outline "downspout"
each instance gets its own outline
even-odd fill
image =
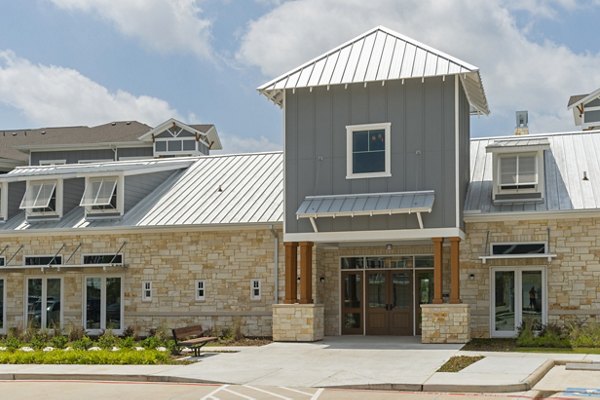
[[[279,237],[277,232],[271,224],[270,231],[274,239],[274,304],[278,304],[279,284],[279,275],[278,271],[279,265]]]

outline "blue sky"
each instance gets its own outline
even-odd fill
[[[255,91],[257,86],[325,51],[377,25],[384,25],[480,67],[492,114],[488,117],[473,117],[472,137],[512,134],[515,110],[527,109],[530,113],[530,125],[533,133],[576,129],[565,106],[570,94],[590,92],[600,87],[600,2],[567,0],[509,0],[499,1],[461,0],[298,0],[294,1],[258,0],[0,0],[0,130],[67,125],[93,125],[118,120],[138,120],[153,126],[173,116],[189,123],[214,123],[221,134],[225,150],[231,152],[271,150],[282,147],[281,111]]]

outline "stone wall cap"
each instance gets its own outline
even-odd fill
[[[466,303],[454,304],[446,303],[442,303],[444,304],[421,304],[422,309],[423,308],[437,308],[441,309],[456,308],[470,308],[470,305]]]

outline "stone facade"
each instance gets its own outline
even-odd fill
[[[142,335],[157,327],[169,328],[190,324],[201,324],[206,328],[240,330],[244,335],[259,336],[272,336],[272,306],[275,298],[274,289],[275,266],[274,262],[275,240],[269,227],[239,228],[230,230],[154,232],[146,230],[135,233],[114,234],[89,232],[70,235],[26,234],[2,238],[2,246],[8,246],[5,254],[11,254],[23,247],[10,262],[10,266],[22,266],[25,255],[54,255],[64,243],[61,253],[64,263],[81,243],[68,264],[81,264],[82,254],[113,254],[126,242],[122,252],[126,267],[92,267],[30,268],[8,268],[0,271],[0,279],[4,280],[6,304],[5,326],[23,328],[26,324],[25,318],[27,278],[62,278],[62,301],[63,329],[83,325],[84,307],[84,290],[86,277],[121,277],[124,309],[122,328],[132,327]],[[279,241],[279,293],[283,299],[284,250],[281,241],[281,230],[277,230]],[[205,280],[205,300],[197,302],[195,292],[195,280]],[[261,295],[259,300],[251,299],[251,279],[259,279],[261,283]],[[142,301],[142,281],[152,281],[152,298],[148,301]]]
[[[318,278],[316,285],[315,302],[324,304],[325,310],[325,335],[340,335],[340,303],[341,299],[340,288],[340,258],[351,256],[379,256],[402,255],[433,255],[433,245],[394,245],[391,251],[386,249],[386,243],[380,245],[344,247],[345,246],[333,247],[321,246],[317,248],[315,274]],[[447,294],[449,290],[449,248],[445,247],[443,257],[443,267],[444,293]],[[320,277],[324,278],[322,283]]]
[[[600,222],[600,218],[589,218],[538,220],[512,220],[485,222],[467,222],[465,227],[467,239],[461,243],[461,296],[463,301],[471,306],[472,337],[490,337],[490,326],[491,269],[497,267],[541,267],[545,272],[548,322],[600,320]],[[489,260],[484,264],[479,257],[488,254],[486,246],[495,242],[548,242],[549,253],[557,255],[549,261],[546,257],[529,259],[528,258]]]
[[[275,304],[273,307],[273,340],[278,341],[305,342],[310,342],[322,340],[324,336],[324,308],[322,304]]]
[[[467,343],[470,339],[470,313],[468,304],[421,304],[422,312],[422,343],[430,344],[433,343]]]

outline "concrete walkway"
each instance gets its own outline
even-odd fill
[[[216,353],[208,352],[221,349],[209,348],[196,363],[185,365],[137,366],[53,365],[0,365],[0,379],[82,379],[190,382],[209,382],[264,386],[311,387],[342,387],[388,389],[419,391],[513,392],[530,390],[550,371],[560,374],[560,367],[554,368],[557,361],[600,362],[600,355],[459,352],[461,345],[421,345],[418,338],[378,337],[346,337],[329,337],[318,343],[274,343],[263,347],[231,348],[222,348],[227,351],[240,350],[234,353]],[[472,355],[482,354],[486,357],[457,373],[440,373],[435,371],[447,360],[454,355]],[[595,387],[600,386],[600,380],[593,380],[600,375],[592,375],[592,383],[597,382]]]

